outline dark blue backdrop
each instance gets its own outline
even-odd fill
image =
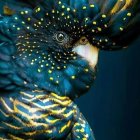
[[[95,133],[96,140],[140,140],[140,38],[133,43],[132,43],[128,49],[126,50],[115,52],[100,52],[97,78],[92,88],[88,94],[84,96],[77,100],[79,106],[84,115],[87,119]]]

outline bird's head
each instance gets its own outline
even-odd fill
[[[118,37],[118,35],[122,35],[124,40],[124,33],[128,30],[124,28],[130,21],[132,15],[132,11],[124,10],[130,5],[123,7],[122,5],[122,13],[119,13],[120,9],[116,10],[115,5],[110,8],[109,5],[111,2],[106,7],[94,1],[83,0],[79,1],[68,0],[62,1],[47,0],[44,2],[40,2],[38,6],[33,9],[35,10],[28,9],[24,9],[20,11],[17,15],[14,15],[11,21],[12,30],[16,31],[17,33],[14,37],[17,50],[15,55],[13,56],[13,60],[16,66],[22,74],[22,77],[25,78],[25,86],[34,89],[42,89],[51,91],[56,93],[62,96],[68,96],[74,98],[79,96],[86,92],[91,86],[95,78],[96,71],[96,67],[98,60],[99,49],[110,50],[116,50],[121,48],[125,46],[124,41],[122,44],[122,38]]]

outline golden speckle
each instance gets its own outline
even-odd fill
[[[39,12],[41,9],[39,6],[36,10],[36,12]]]
[[[50,80],[53,81],[54,80],[53,77],[50,77]]]
[[[26,19],[29,21],[32,19],[30,18]]]
[[[64,16],[66,14],[63,13],[60,15]]]
[[[106,18],[106,15],[104,14],[103,13],[102,18]]]
[[[125,30],[121,27],[120,26],[120,31],[121,31]]]
[[[127,13],[127,16],[131,16],[132,15],[129,11],[129,13]]]
[[[62,6],[63,10],[65,7],[63,4]]]
[[[93,8],[95,7],[94,4],[90,4],[90,7]]]
[[[28,14],[28,11],[25,11],[26,14]]]
[[[24,13],[22,10],[21,12],[22,16]]]
[[[41,22],[38,22],[39,25],[41,25]]]
[[[85,69],[85,72],[89,72],[89,69]]]
[[[72,80],[73,79],[77,78],[75,76],[71,76]]]
[[[98,23],[95,21],[93,21],[93,25],[96,25]]]
[[[22,20],[22,24],[25,24],[24,20],[23,22]]]
[[[38,69],[39,74],[41,71],[41,69]]]
[[[98,31],[102,31],[103,30],[99,27],[98,26]]]
[[[92,32],[95,32],[94,28],[93,30],[92,28]]]
[[[70,11],[70,8],[67,8],[67,11]]]
[[[84,10],[88,7],[85,6],[84,5],[82,9]]]
[[[57,67],[58,70],[60,70],[60,67]]]
[[[61,1],[59,1],[58,4],[61,4]]]
[[[52,13],[55,13],[55,10],[53,8]]]
[[[17,29],[18,30],[20,30],[19,26]]]

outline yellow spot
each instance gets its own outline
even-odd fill
[[[23,15],[24,13],[22,10],[21,14]]]
[[[50,77],[50,80],[53,81],[53,77]]]
[[[58,4],[61,4],[61,1],[59,1]]]
[[[98,26],[98,31],[102,31],[103,30],[99,27]]]
[[[93,8],[94,8],[94,4],[90,4],[90,7]]]
[[[53,8],[52,13],[55,13],[55,10]]]
[[[124,22],[126,19],[127,18],[123,18]]]
[[[41,22],[38,22],[39,25],[41,25]]]
[[[104,14],[103,13],[102,18],[106,18],[106,15]]]
[[[75,79],[75,76],[71,76],[72,79]]]
[[[64,16],[66,14],[63,13],[60,15]]]
[[[65,7],[63,4],[62,6],[63,10]]]
[[[85,6],[83,6],[83,10],[84,10],[88,7]]]
[[[49,64],[46,64],[46,66],[49,66]]]
[[[95,32],[94,28],[93,30],[92,28],[92,32]]]
[[[26,14],[28,14],[28,11],[25,11]]]
[[[47,72],[51,74],[53,72],[51,70],[47,70],[49,71]]]
[[[108,42],[108,39],[105,39],[105,42]]]
[[[121,31],[125,30],[121,27],[120,26],[120,31]]]
[[[95,21],[93,21],[93,25],[96,25],[98,23]]]
[[[103,26],[107,28],[107,24],[106,24]]]
[[[54,69],[53,65],[51,68],[52,69]]]
[[[70,8],[67,8],[67,11],[70,11]]]
[[[132,14],[131,13],[127,13],[127,16],[131,16]]]
[[[60,69],[60,67],[57,67],[57,69]]]
[[[38,13],[41,9],[39,6],[37,9]]]
[[[19,26],[17,29],[18,30],[20,30]]]
[[[59,81],[56,81],[56,84],[59,84]]]
[[[32,20],[30,19],[32,18],[28,18],[28,21]]]
[[[82,127],[81,132],[84,132],[84,129]]]
[[[73,12],[76,12],[76,9],[74,9]]]
[[[41,71],[39,68],[38,70],[39,74]]]
[[[90,69],[85,69],[85,72],[88,72],[89,70]]]

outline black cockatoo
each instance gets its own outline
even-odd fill
[[[95,79],[96,73],[96,68],[99,50],[118,50],[127,47],[128,45],[139,33],[140,13],[139,15],[140,2],[137,0],[24,0],[0,0],[1,11],[0,20],[0,140],[52,140],[56,139],[65,140],[95,140],[91,129],[86,120],[80,112],[73,100],[78,97],[87,92]]]

